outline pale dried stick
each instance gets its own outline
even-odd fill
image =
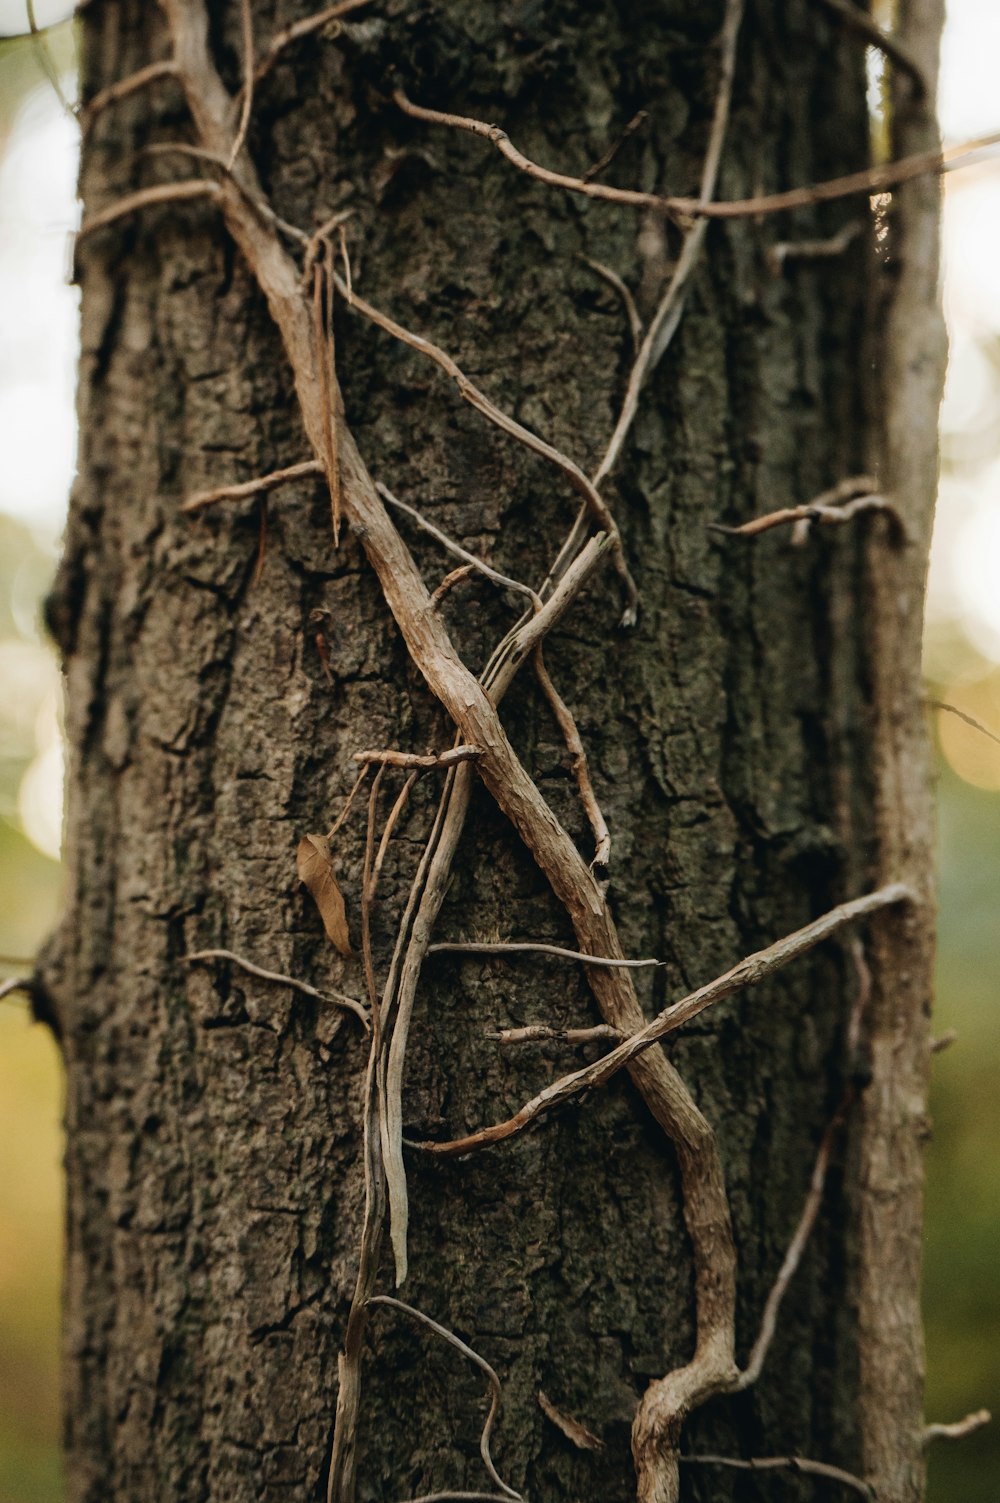
[[[605,868],[610,860],[611,837],[592,784],[586,752],[573,715],[553,683],[544,661],[542,644],[538,643],[534,653],[534,666],[537,679],[558,723],[571,759],[571,770],[595,841],[595,849],[591,864],[592,868]]]
[[[639,594],[625,561],[617,525],[606,503],[575,461],[528,429],[500,409],[468,379],[454,360],[440,347],[425,337],[413,333],[363,299],[355,292],[350,303],[353,308],[392,336],[430,359],[454,380],[460,394],[471,406],[512,438],[551,463],[563,474],[581,497],[594,520],[611,538],[613,560],[623,586],[626,602],[623,625],[633,625]],[[338,290],[346,297],[346,284],[334,273],[333,278]]]
[[[611,268],[588,257],[583,257],[584,262],[619,295],[624,307],[631,337],[634,358],[638,354],[643,334],[642,322],[633,295],[624,280]]]
[[[665,351],[680,321],[688,283],[700,257],[707,227],[703,221],[688,228],[673,273],[645,334],[631,372],[620,415],[594,478],[597,487],[614,467],[637,410],[640,393]],[[719,80],[713,117],[699,185],[700,201],[709,201],[714,196],[729,119],[739,31],[744,9],[744,0],[728,0],[719,40]]]
[[[240,0],[240,12],[243,54],[244,76],[240,119],[236,135],[229,153],[228,168],[232,170],[246,139],[252,114],[254,78],[254,38],[251,0]]]
[[[864,230],[865,222],[861,220],[851,220],[836,234],[827,238],[776,242],[767,251],[766,260],[773,275],[777,276],[786,261],[791,259],[808,260],[834,258],[843,254],[852,241]]]
[[[823,1135],[815,1162],[806,1201],[794,1234],[788,1247],[780,1269],[766,1301],[758,1334],[746,1364],[734,1386],[734,1391],[740,1392],[753,1385],[760,1375],[776,1330],[779,1309],[788,1287],[797,1269],[819,1212],[832,1151],[844,1119],[843,1106],[832,1118]]]
[[[443,953],[478,954],[502,957],[512,953],[542,954],[562,959],[582,962],[590,966],[633,969],[664,966],[667,962],[653,958],[645,959],[628,959],[617,957],[603,957],[551,944],[539,942],[506,942],[443,941],[429,944],[427,954]]]
[[[124,196],[103,210],[99,210],[84,220],[76,234],[76,244],[80,243],[91,234],[122,219],[143,208],[184,201],[203,199],[219,199],[221,186],[216,182],[204,179],[194,179],[182,182],[152,185]]]
[[[509,1028],[490,1033],[486,1037],[504,1044],[517,1044],[533,1042],[552,1041],[564,1042],[573,1045],[584,1044],[601,1040],[620,1041],[622,1036],[620,1031],[606,1024],[577,1028],[558,1028],[541,1024],[535,1024],[516,1028]]]
[[[357,1278],[338,1367],[339,1383],[332,1450],[327,1486],[327,1503],[352,1497],[355,1485],[357,1425],[361,1400],[361,1351],[367,1323],[367,1304],[374,1291],[388,1208],[386,1197],[394,1185],[384,1157],[386,1111],[384,1077],[386,1063],[385,1048],[375,1049],[373,1040],[366,1079],[364,1119],[365,1204]],[[379,1012],[380,1035],[383,1040],[392,1026],[392,1004],[399,970],[425,876],[431,861],[434,840],[444,818],[448,803],[441,800],[432,833],[418,865],[397,937]],[[446,786],[469,767],[465,765],[446,773]]]
[[[862,512],[870,510],[881,511],[890,518],[899,537],[905,537],[903,518],[895,502],[890,498],[876,492],[874,482],[868,477],[852,477],[807,503],[779,509],[737,526],[709,523],[710,530],[732,536],[755,536],[782,525],[797,524],[843,525]]]
[[[847,477],[815,496],[810,502],[793,507],[781,508],[736,527],[715,523],[708,523],[709,529],[733,535],[753,535],[785,522],[794,522],[808,516],[813,508],[830,508],[859,497],[866,497],[878,491],[878,481],[870,475],[858,475]]]
[[[988,1409],[984,1408],[969,1414],[959,1421],[950,1423],[937,1423],[926,1425],[922,1438],[922,1443],[925,1448],[935,1441],[941,1439],[952,1441],[962,1440],[992,1422],[992,1415]]]
[[[435,610],[440,609],[445,598],[460,584],[474,577],[479,571],[471,564],[464,564],[456,567],[443,577],[432,593],[431,600]]]
[[[802,1475],[813,1476],[840,1483],[870,1500],[874,1499],[875,1495],[871,1487],[861,1478],[838,1467],[822,1462],[795,1456],[741,1459],[715,1455],[681,1455],[680,1461],[686,1464],[713,1465],[754,1472],[776,1470],[788,1470]]]
[[[536,607],[540,603],[535,591],[523,583],[501,573],[458,543],[425,517],[418,509],[399,499],[381,482],[375,481],[376,488],[379,494],[388,505],[410,517],[424,531],[454,555],[464,560],[469,567],[479,572],[500,588],[507,589],[524,596]]]
[[[373,1046],[377,1051],[381,1046],[380,1018],[370,930],[370,913],[376,891],[377,879],[374,874],[375,834],[381,783],[385,773],[385,764],[380,764],[377,768],[369,794],[366,838],[361,889],[361,905],[362,949],[363,965],[373,1022]]]
[[[78,112],[81,128],[86,133],[95,119],[103,110],[128,97],[162,78],[176,77],[176,66],[173,59],[169,58],[149,64],[120,80],[114,82],[96,93]]]
[[[462,1138],[443,1142],[426,1141],[416,1145],[425,1152],[441,1156],[459,1156],[512,1137],[547,1112],[571,1100],[581,1092],[600,1087],[659,1040],[740,989],[754,985],[833,935],[847,924],[884,908],[913,900],[913,894],[907,885],[896,883],[837,906],[804,927],[741,960],[735,967],[670,1006],[598,1061],[557,1080],[533,1098],[511,1118]]]
[[[531,160],[516,148],[502,128],[479,120],[423,107],[410,100],[402,88],[397,86],[393,91],[393,100],[405,114],[423,123],[440,125],[479,136],[489,141],[515,167],[530,177],[546,185],[564,189],[594,199],[631,207],[651,207],[673,212],[674,200],[646,192],[610,187],[583,177],[576,177],[550,170]]]
[[[501,128],[476,119],[420,107],[410,100],[399,87],[392,92],[395,104],[412,118],[475,134],[490,141],[509,162],[527,175],[545,184],[626,206],[657,209],[683,222],[700,218],[727,219],[753,218],[865,193],[884,191],[919,177],[943,173],[965,164],[973,154],[1000,144],[1000,131],[967,140],[944,151],[925,152],[816,184],[747,199],[713,202],[703,198],[659,195],[636,190],[618,189],[555,172],[536,164],[516,149]]]
[[[275,33],[264,50],[254,75],[254,83],[259,84],[273,68],[283,51],[292,43],[318,31],[350,13],[370,4],[372,0],[340,0],[339,4],[329,6],[313,15],[292,23]]]
[[[398,1310],[427,1327],[446,1342],[454,1347],[486,1375],[490,1391],[490,1407],[480,1437],[480,1455],[491,1479],[507,1499],[521,1501],[521,1494],[504,1483],[497,1471],[490,1452],[490,1439],[502,1399],[502,1388],[497,1373],[485,1359],[450,1330],[418,1309],[392,1296],[376,1295],[369,1300],[369,1305],[379,1305]]]
[[[188,953],[180,958],[187,964],[216,959],[226,960],[252,975],[272,983],[285,986],[315,1000],[333,1003],[354,1013],[363,1024],[365,1031],[369,1032],[369,1016],[363,1005],[352,998],[336,991],[324,992],[297,978],[265,969],[230,950],[221,948],[210,948]]]
[[[927,93],[927,83],[923,71],[917,61],[899,41],[880,27],[868,12],[863,10],[851,0],[820,0],[827,8],[836,14],[869,45],[880,51],[900,70],[906,73],[916,86],[919,96]]]
[[[303,261],[303,285],[308,285],[314,262],[329,243],[329,237],[335,229],[343,230],[343,224],[355,213],[351,207],[334,212],[323,221],[307,240]]]
[[[371,764],[366,763],[359,773],[348,795],[343,807],[326,835],[328,841],[332,840],[347,819],[356,796],[368,775]]]
[[[447,888],[453,860],[464,825],[474,782],[474,767],[465,763],[446,782],[435,826],[413,886],[405,924],[413,924],[404,945],[401,927],[398,960],[394,958],[386,993],[395,1009],[385,1071],[383,1098],[383,1154],[388,1182],[391,1234],[398,1284],[406,1278],[408,1210],[403,1144],[402,1087],[406,1048],[419,974]],[[498,705],[534,645],[559,622],[600,562],[609,541],[600,534],[589,541],[546,602],[504,638],[504,651],[493,659],[481,678],[494,706]]]
[[[242,499],[255,496],[304,478],[323,475],[324,471],[323,464],[314,459],[286,467],[249,481],[218,487],[197,493],[184,501],[179,508],[180,512],[189,514],[224,501]]]
[[[425,770],[447,768],[458,763],[475,760],[483,754],[479,747],[458,744],[441,753],[415,754],[392,749],[359,751],[353,755],[353,760],[358,763],[387,765],[392,767]]]
[[[331,496],[332,529],[335,548],[339,546],[341,499],[337,428],[337,419],[335,407],[337,389],[333,327],[333,287],[329,265],[320,256],[313,264],[312,304],[315,342],[319,358],[320,389],[319,396],[322,409],[326,416],[325,431],[324,464]],[[327,261],[330,253],[330,242],[326,242]]]
[[[409,799],[410,795],[419,775],[419,771],[414,771],[406,778],[386,821],[375,858],[372,879],[376,884],[380,876],[385,858],[392,835]]]

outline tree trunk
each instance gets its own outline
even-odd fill
[[[484,1375],[407,1313],[356,1296],[365,1202],[366,1033],[350,1011],[195,952],[214,948],[363,1003],[367,807],[377,836],[407,773],[387,768],[377,806],[365,790],[331,844],[353,953],[339,954],[295,871],[299,840],[332,826],[367,747],[423,753],[477,730],[478,772],[424,771],[395,828],[370,914],[371,967],[381,995],[408,894],[447,777],[472,794],[433,940],[538,941],[598,954],[593,927],[660,967],[617,973],[542,954],[429,954],[421,970],[405,1065],[402,1119],[407,1140],[453,1140],[500,1119],[611,1044],[497,1040],[502,1028],[594,1026],[632,975],[646,1017],[842,901],[897,879],[919,888],[921,908],[875,926],[875,1036],[848,1058],[846,1033],[859,973],[843,935],[690,1024],[665,1046],[719,1144],[737,1257],[736,1361],[744,1362],[802,1208],[822,1136],[851,1085],[859,1095],[758,1385],[688,1407],[683,1453],[809,1457],[869,1476],[884,1503],[921,1497],[917,1243],[908,1232],[903,1269],[887,1261],[878,1165],[889,1141],[903,1145],[894,1224],[916,1224],[928,968],[926,840],[895,842],[893,776],[923,832],[928,793],[920,755],[892,761],[892,733],[919,747],[919,602],[927,539],[908,513],[901,430],[873,440],[887,399],[867,378],[869,285],[877,284],[894,345],[880,370],[913,367],[897,305],[914,245],[933,269],[933,188],[906,188],[877,246],[865,197],[709,226],[675,336],[654,370],[604,495],[641,594],[637,628],[620,632],[621,583],[606,562],[547,639],[546,664],[578,725],[611,839],[607,918],[599,883],[553,873],[518,758],[551,809],[546,838],[594,852],[566,741],[528,660],[501,706],[514,757],[457,668],[442,665],[442,628],[477,675],[524,603],[475,572],[409,619],[407,553],[388,555],[352,437],[373,477],[497,571],[539,588],[579,502],[565,471],[485,419],[427,359],[334,298],[342,532],[335,547],[322,475],[188,516],[184,498],[319,456],[328,474],[310,282],[301,299],[280,258],[303,255],[250,200],[310,232],[341,207],[353,287],[371,304],[444,349],[498,408],[593,473],[615,426],[634,358],[624,303],[595,262],[623,277],[648,321],[682,246],[682,229],[658,210],[591,200],[520,174],[487,140],[408,117],[391,96],[501,125],[527,157],[578,177],[620,142],[597,182],[696,197],[724,68],[723,5],[383,3],[294,40],[255,88],[240,188],[210,163],[139,153],[152,142],[184,141],[217,151],[240,119],[197,59],[197,0],[104,0],[83,13],[84,100],[179,45],[181,71],[94,114],[83,154],[85,216],[152,181],[219,180],[213,200],[144,207],[85,237],[76,255],[83,296],[80,472],[51,620],[66,661],[71,752],[68,912],[42,973],[61,1026],[67,1070],[66,1448],[71,1503],[323,1499],[334,1457],[336,1495],[386,1503],[452,1488],[496,1492],[479,1454]],[[408,1275],[396,1291],[388,1243],[371,1279],[457,1334],[497,1369],[504,1393],[491,1451],[504,1482],[538,1503],[635,1497],[630,1431],[642,1395],[696,1350],[695,1312],[726,1286],[728,1263],[699,1264],[690,1164],[645,1102],[664,1069],[659,1042],[623,1073],[512,1140],[455,1160],[408,1148]],[[742,21],[718,198],[737,199],[855,172],[869,157],[863,45],[822,5],[760,0]],[[903,510],[908,543],[874,510],[791,546],[787,527],[749,538],[710,530],[805,501],[874,462]],[[240,5],[212,6],[207,51],[234,96],[244,69]],[[763,1498],[767,1479],[693,1463],[680,1469],[682,1498]],[[361,1350],[358,1426],[333,1446],[339,1367],[350,1315]],[[430,591],[457,563],[405,514],[391,513]],[[883,1096],[886,1029],[896,1029],[909,1062],[903,1107]],[[256,56],[300,8],[253,0]],[[838,256],[809,260],[775,247],[833,236],[855,219],[860,228]],[[929,436],[940,375],[935,352],[908,421]],[[908,955],[907,1010],[882,1018],[901,953]],[[890,1326],[906,1362],[887,1429]],[[916,150],[930,128],[911,92],[899,107]],[[930,69],[937,22],[914,6],[916,41]],[[603,1442],[584,1449],[551,1416],[552,1404]],[[381,1196],[378,1131],[369,1136],[370,1212]],[[885,683],[885,642],[906,695]],[[655,1467],[677,1439],[654,1434]]]

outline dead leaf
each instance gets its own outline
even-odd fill
[[[314,900],[320,913],[327,936],[338,951],[345,956],[352,953],[349,936],[344,898],[334,873],[329,841],[323,835],[307,834],[299,842],[296,857],[297,873]]]
[[[577,1420],[560,1411],[540,1389],[537,1396],[540,1408],[553,1424],[577,1447],[584,1450],[596,1450],[603,1449],[603,1442]]]

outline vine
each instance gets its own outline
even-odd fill
[[[746,1459],[681,1456],[682,1426],[692,1411],[716,1395],[745,1390],[761,1372],[783,1297],[818,1211],[832,1144],[851,1102],[845,1099],[822,1140],[805,1205],[745,1368],[736,1365],[736,1258],[726,1188],[713,1129],[656,1042],[713,1004],[770,974],[859,919],[896,909],[918,918],[924,901],[903,860],[875,890],[831,910],[646,1020],[631,971],[660,961],[626,959],[609,906],[604,878],[612,839],[595,795],[579,730],[545,665],[542,644],[607,560],[618,576],[624,629],[634,625],[640,600],[615,520],[600,490],[623,451],[645,387],[679,325],[692,272],[702,257],[709,220],[753,217],[886,188],[955,166],[997,135],[944,154],[935,149],[826,183],[728,203],[715,198],[729,115],[743,0],[728,0],[715,52],[716,101],[697,197],[673,197],[615,188],[548,169],[522,155],[500,127],[419,106],[397,85],[392,96],[399,110],[424,125],[469,132],[490,142],[513,167],[552,188],[667,214],[684,232],[675,268],[645,330],[625,284],[611,268],[590,264],[622,297],[636,352],[618,419],[593,476],[486,397],[445,350],[366,301],[354,286],[339,212],[312,234],[280,218],[264,196],[246,145],[257,89],[288,44],[323,30],[328,35],[370,0],[347,0],[283,28],[258,50],[248,0],[240,0],[244,82],[235,96],[226,91],[211,56],[206,0],[162,0],[172,54],[101,91],[80,112],[86,129],[102,110],[163,79],[180,85],[197,133],[197,144],[162,147],[196,159],[206,176],[143,188],[91,213],[79,231],[80,242],[139,209],[202,199],[216,206],[263,294],[282,340],[312,456],[249,482],[221,485],[186,498],[181,513],[268,493],[305,476],[322,476],[329,491],[334,540],[346,524],[360,541],[416,668],[454,725],[454,744],[436,754],[393,749],[359,751],[359,779],[331,832],[303,837],[298,868],[338,949],[348,943],[331,839],[367,783],[367,822],[360,910],[367,1003],[319,990],[216,948],[188,954],[189,964],[221,958],[352,1012],[370,1034],[363,1117],[365,1204],[354,1294],[343,1337],[327,1503],[351,1503],[355,1495],[364,1336],[375,1309],[395,1310],[431,1330],[487,1373],[492,1398],[479,1449],[495,1493],[439,1492],[434,1498],[519,1498],[494,1467],[488,1442],[501,1397],[499,1379],[483,1358],[423,1312],[376,1290],[385,1234],[389,1233],[397,1286],[407,1279],[408,1203],[402,1097],[410,1023],[423,960],[438,949],[554,954],[583,965],[603,1020],[599,1027],[561,1032],[543,1025],[498,1034],[506,1045],[553,1037],[609,1039],[614,1045],[602,1059],[549,1085],[511,1118],[455,1140],[408,1145],[426,1155],[466,1154],[513,1136],[557,1105],[626,1069],[677,1156],[694,1267],[696,1346],[688,1362],[650,1384],[634,1416],[632,1439],[639,1503],[677,1503],[680,1462],[790,1470],[831,1478],[872,1497],[869,1482],[827,1464],[794,1457]],[[537,588],[502,574],[453,540],[372,477],[347,425],[337,376],[334,301],[438,366],[479,416],[552,467],[580,498],[579,515]],[[578,948],[432,941],[476,779],[483,782],[538,864],[573,926]],[[529,659],[563,736],[595,846],[589,865],[515,754],[498,713],[502,698]],[[379,983],[372,947],[370,917],[390,840],[418,776],[442,777],[437,813],[410,887],[387,973]],[[440,616],[441,596],[471,570],[523,604],[523,614],[498,643],[478,677],[461,659]],[[725,530],[746,537],[789,522],[801,542],[813,525],[835,525],[880,512],[890,550],[909,541],[898,502],[872,478],[852,475],[813,501]],[[393,521],[392,512],[406,514],[462,562],[432,595]],[[921,96],[927,80],[904,44],[881,37],[884,50]],[[779,257],[838,254],[858,230],[851,226],[832,242],[785,243]],[[859,983],[848,1043],[858,1038],[870,989],[863,953],[855,945]],[[408,774],[388,815],[381,819],[382,786],[389,767]],[[838,15],[855,10],[843,0],[824,0]],[[879,46],[868,18],[860,33]]]

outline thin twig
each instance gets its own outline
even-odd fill
[[[758,1334],[746,1364],[735,1386],[735,1391],[742,1391],[754,1384],[759,1377],[775,1334],[779,1309],[789,1285],[800,1263],[820,1208],[831,1156],[843,1119],[843,1110],[834,1115],[824,1132],[814,1165],[807,1197],[794,1234],[789,1244],[779,1272],[766,1300]]]
[[[728,527],[721,524],[708,524],[711,530],[735,536],[755,536],[781,525],[792,524],[835,526],[846,524],[859,514],[870,511],[878,511],[888,516],[894,524],[898,535],[904,535],[902,515],[893,499],[878,494],[859,496],[851,501],[835,506],[812,503],[783,509],[755,519],[739,527]],[[793,534],[793,541],[801,540]]]
[[[274,67],[282,52],[294,42],[312,34],[342,17],[371,3],[371,0],[340,0],[339,4],[332,5],[313,15],[292,23],[275,33],[264,50],[254,75],[254,84],[258,85]]]
[[[900,70],[906,73],[916,86],[918,98],[927,94],[927,82],[921,67],[905,47],[889,33],[885,32],[874,20],[871,15],[849,0],[820,0],[825,6],[836,14],[869,45],[880,51]]]
[[[34,991],[34,985],[31,978],[15,977],[4,980],[0,985],[0,999],[4,999],[20,990],[30,997]]]
[[[619,418],[594,477],[594,485],[598,487],[614,467],[635,417],[641,392],[664,354],[680,322],[690,279],[699,261],[707,231],[706,223],[702,221],[686,228],[682,248],[672,274],[643,338],[630,375]],[[719,79],[712,122],[699,184],[699,200],[706,202],[714,197],[730,113],[738,37],[744,9],[744,0],[728,0],[719,42]]]
[[[563,959],[583,962],[590,966],[621,968],[640,968],[664,966],[667,962],[654,959],[631,959],[597,956],[547,943],[521,942],[444,942],[429,944],[427,954],[450,952],[504,956],[513,953],[532,953],[543,954]]]
[[[39,66],[52,87],[64,112],[72,117],[73,111],[62,88],[57,69],[50,54],[44,34],[52,28],[39,28],[35,13],[34,0],[25,0],[32,44]]]
[[[607,1024],[576,1028],[558,1028],[547,1025],[536,1024],[487,1033],[486,1038],[505,1044],[517,1044],[533,1042],[554,1041],[577,1045],[604,1040],[619,1042],[622,1037],[621,1031]]]
[[[253,20],[251,0],[240,0],[240,10],[244,73],[244,81],[239,126],[229,154],[228,167],[232,170],[246,139],[252,114],[254,81],[254,43]]]
[[[757,1336],[745,1366],[732,1386],[733,1391],[743,1391],[755,1383],[761,1372],[775,1334],[780,1307],[789,1285],[799,1265],[819,1212],[832,1153],[837,1138],[856,1097],[856,1088],[849,1072],[848,1084],[838,1105],[822,1136],[811,1176],[809,1188],[799,1220],[765,1304]],[[845,1032],[845,1052],[848,1072],[852,1071],[861,1039],[863,1024],[872,993],[872,978],[861,939],[854,935],[848,945],[857,977],[857,986]]]
[[[786,260],[806,260],[834,258],[841,255],[866,226],[863,220],[851,220],[836,234],[827,238],[778,241],[769,248],[766,254],[767,263],[773,275],[778,276]]]
[[[355,213],[352,207],[335,211],[324,220],[308,239],[303,260],[303,284],[308,285],[314,263],[324,248],[334,230],[343,228],[343,224]]]
[[[77,244],[98,230],[114,223],[143,208],[190,200],[218,198],[221,192],[220,185],[215,181],[204,179],[194,179],[187,181],[149,186],[121,198],[106,208],[95,212],[81,224],[76,236]]]
[[[919,177],[943,173],[965,164],[977,152],[1000,144],[1000,131],[967,140],[944,151],[925,152],[840,177],[799,188],[746,199],[710,202],[704,198],[659,195],[635,190],[614,188],[549,170],[530,160],[514,147],[503,129],[479,120],[417,106],[398,87],[393,94],[394,103],[412,118],[468,132],[489,140],[509,162],[527,175],[546,184],[597,199],[629,206],[657,209],[683,221],[702,218],[732,220],[785,211],[860,194],[884,191]]]
[[[538,643],[534,653],[534,665],[537,679],[558,723],[571,759],[571,770],[594,838],[595,849],[590,868],[604,868],[609,864],[611,849],[611,837],[592,784],[586,752],[572,712],[559,693],[545,665],[542,644]]]
[[[872,509],[887,512],[902,533],[903,520],[898,508],[890,498],[877,494],[877,482],[867,475],[847,478],[806,503],[791,507],[781,508],[737,526],[714,523],[707,524],[710,530],[732,536],[755,536],[782,525],[815,522],[824,525],[843,525],[859,512]]]
[[[285,986],[315,1000],[332,1003],[356,1014],[368,1033],[370,1027],[368,1012],[360,1002],[340,992],[324,992],[297,978],[265,969],[226,948],[211,948],[185,954],[181,958],[187,965],[214,959],[226,960],[253,976],[276,984]]]
[[[483,755],[482,748],[459,744],[440,753],[414,754],[393,749],[377,750],[363,750],[354,754],[353,759],[356,763],[372,764],[413,769],[436,769],[447,768],[461,762],[476,760]]]
[[[346,821],[357,794],[368,776],[371,764],[366,763],[359,773],[349,793],[341,810],[327,834],[326,839],[330,842]]]
[[[922,1443],[925,1448],[935,1441],[941,1439],[959,1442],[992,1422],[992,1416],[990,1411],[984,1408],[969,1414],[959,1421],[950,1423],[937,1423],[927,1425],[923,1432]]]
[[[224,501],[242,499],[256,496],[300,479],[323,475],[323,466],[319,461],[311,460],[292,465],[248,481],[219,487],[197,493],[184,501],[179,508],[180,512],[189,514]]]
[[[485,1359],[450,1330],[418,1309],[394,1297],[385,1295],[375,1295],[368,1301],[369,1305],[381,1305],[398,1310],[427,1327],[471,1361],[486,1375],[489,1384],[491,1399],[488,1413],[482,1429],[480,1443],[480,1455],[491,1478],[506,1498],[520,1501],[521,1495],[503,1482],[496,1469],[490,1453],[490,1438],[502,1398],[502,1390],[499,1377],[491,1365]]]
[[[428,1153],[448,1157],[462,1155],[514,1136],[544,1114],[574,1098],[581,1092],[603,1086],[621,1069],[663,1037],[738,990],[756,984],[840,930],[846,924],[887,907],[913,900],[912,890],[898,882],[838,906],[806,926],[742,960],[728,972],[663,1010],[654,1020],[595,1063],[562,1077],[529,1101],[513,1117],[459,1139],[442,1142],[425,1141],[415,1145]]]
[[[330,242],[325,242],[325,256],[318,257],[313,264],[312,302],[314,337],[319,362],[319,397],[322,411],[325,415],[324,464],[330,492],[334,546],[339,546],[340,512],[341,507],[337,425],[335,406],[337,388],[333,324],[333,284],[329,259],[331,252]]]
[[[429,520],[416,508],[398,498],[381,482],[376,481],[376,489],[386,503],[413,519],[421,529],[434,538],[448,551],[465,561],[468,566],[481,573],[499,587],[507,589],[526,597],[535,607],[539,602],[535,591],[523,583],[501,573],[459,544]]]
[[[439,610],[444,599],[458,585],[470,579],[480,572],[471,564],[463,564],[458,566],[443,577],[432,593],[431,602],[435,610]]]
[[[585,263],[615,291],[621,299],[626,313],[633,349],[633,357],[638,354],[643,334],[642,322],[633,295],[624,280],[611,268],[589,257],[582,257]]]
[[[952,714],[994,742],[1000,745],[1000,736],[991,730],[980,721],[968,713],[953,704],[929,697],[925,702],[931,707]]]
[[[372,877],[374,883],[379,879],[392,835],[408,801],[413,788],[420,774],[416,769],[406,778],[388,817],[379,844],[375,859]]]
[[[870,1500],[874,1499],[875,1495],[871,1487],[861,1478],[838,1467],[825,1463],[795,1456],[741,1459],[715,1455],[680,1455],[681,1463],[720,1466],[746,1471],[789,1470],[800,1474],[819,1477],[840,1483]]]
[[[248,164],[244,162],[237,173],[229,162],[228,155],[186,142],[175,141],[149,143],[140,149],[139,156],[179,155],[215,166],[237,190],[258,215],[298,244],[307,245],[310,238],[299,227],[284,219],[276,213],[270,204],[251,184]]]
[[[85,132],[89,130],[94,120],[103,110],[132,95],[160,79],[177,76],[176,62],[172,58],[149,64],[122,79],[112,83],[94,95],[79,111],[80,128]]]
[[[422,336],[413,333],[363,299],[355,291],[351,304],[353,308],[392,336],[430,359],[454,380],[461,396],[476,410],[511,437],[558,468],[581,497],[597,524],[606,531],[611,541],[613,559],[624,588],[626,603],[622,625],[634,625],[638,599],[638,592],[625,561],[617,525],[607,505],[596,488],[573,460],[501,410],[468,379],[454,360],[439,346]],[[346,298],[347,289],[338,275],[333,274],[334,283]]]
[[[602,155],[582,176],[582,181],[589,182],[599,176],[610,164],[618,153],[634,132],[642,126],[648,118],[648,111],[640,109],[627,124],[617,139]]]

